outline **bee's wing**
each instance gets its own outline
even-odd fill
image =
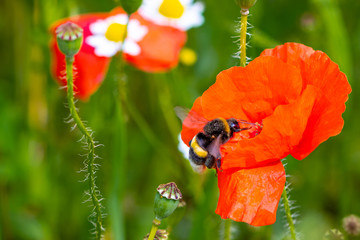
[[[174,109],[176,114],[181,120],[184,126],[188,128],[195,129],[193,128],[200,129],[201,132],[201,130],[206,124],[209,120],[208,120],[201,116],[197,113],[188,109],[178,106],[177,105]]]
[[[220,135],[212,141],[207,148],[208,152],[217,159],[220,159],[221,158],[220,147],[222,143],[221,140],[221,135]]]
[[[180,106],[176,106],[175,108],[174,106],[174,110],[179,119],[183,122],[188,115],[190,111],[191,110]]]

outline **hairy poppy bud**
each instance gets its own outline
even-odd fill
[[[235,0],[236,3],[239,7],[240,5],[240,8],[244,9],[248,9],[253,6],[256,2],[258,0]]]
[[[155,217],[157,220],[161,220],[167,217],[173,213],[173,212],[177,207],[179,203],[179,201],[182,197],[180,190],[179,190],[174,182],[171,182],[167,184],[161,184],[157,189],[157,191],[154,202],[154,209]]]
[[[56,29],[57,43],[60,50],[67,57],[72,57],[79,52],[80,49],[82,44],[83,38],[83,29],[77,25],[71,22],[67,22],[61,25]]]
[[[130,15],[131,14],[137,11],[140,6],[141,6],[142,2],[142,0],[120,0],[121,5],[122,7],[126,12],[126,13]]]

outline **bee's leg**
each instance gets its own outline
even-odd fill
[[[216,160],[216,164],[218,169],[220,169],[221,165],[221,158],[220,158]]]
[[[205,161],[205,166],[210,169],[214,167],[215,163],[215,157],[210,154],[209,154]]]

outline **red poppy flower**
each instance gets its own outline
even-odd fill
[[[79,52],[75,57],[74,67],[76,75],[74,81],[76,97],[85,100],[96,91],[104,79],[112,56],[119,52],[123,45],[123,53],[125,60],[139,69],[148,72],[163,72],[168,70],[177,65],[180,51],[186,40],[186,32],[169,26],[159,26],[143,18],[137,13],[133,14],[129,21],[127,36],[123,44],[125,28],[128,16],[121,8],[117,8],[109,13],[96,13],[76,16],[61,20],[50,29],[53,36],[50,46],[52,54],[52,67],[53,73],[62,85],[66,85],[65,71],[65,60],[64,55],[60,52],[56,43],[56,38],[55,29],[60,25],[68,21],[72,22],[83,28],[83,44]]]
[[[272,49],[266,50],[246,67],[233,67],[220,73],[215,83],[196,100],[191,111],[209,120],[220,117],[242,119],[263,126],[254,128],[247,132],[235,133],[233,138],[221,147],[221,168],[217,169],[220,194],[216,213],[223,218],[227,218],[248,223],[255,226],[268,225],[275,222],[277,206],[285,184],[285,173],[281,160],[289,154],[300,160],[304,158],[314,150],[318,145],[332,136],[339,134],[343,126],[342,114],[345,110],[345,103],[351,90],[346,77],[325,53],[297,43],[288,43]],[[188,117],[183,123],[182,138],[186,144],[199,132],[203,130],[201,125],[192,125]]]

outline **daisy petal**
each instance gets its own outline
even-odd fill
[[[119,43],[107,40],[105,36],[103,35],[93,35],[86,38],[86,43],[94,47],[95,48],[94,53],[98,56],[107,57],[111,57],[113,56],[120,50],[121,46],[121,42],[119,42]]]
[[[130,55],[135,56],[140,54],[141,50],[139,46],[136,42],[130,40],[126,40],[124,43],[124,52]]]
[[[99,20],[95,22],[91,24],[90,24],[89,28],[92,34],[99,35],[104,35],[108,27],[108,23],[104,20]]]
[[[115,23],[113,22],[118,23],[124,25],[126,24],[128,20],[128,16],[125,14],[119,14],[112,16],[106,19],[109,25],[109,23]]]
[[[200,13],[204,11],[204,7],[203,3],[199,2],[197,2],[190,6],[184,14],[181,21],[178,22],[180,28],[186,31],[191,28],[201,26],[204,22],[204,18]]]
[[[149,29],[145,26],[141,25],[139,21],[135,19],[129,22],[128,31],[128,37],[137,42],[141,40],[147,34],[148,30]]]
[[[180,13],[180,15],[172,17],[167,15],[160,12],[161,5],[168,0],[144,0],[142,6],[140,7],[139,12],[142,16],[148,20],[153,22],[158,25],[166,26],[170,26],[176,28],[180,30],[186,31],[190,28],[200,26],[204,21],[202,14],[204,10],[204,6],[202,2],[197,2],[193,3],[193,0],[179,0],[173,1],[170,3],[174,8],[174,3],[179,4],[179,8],[174,9],[178,9],[182,6],[184,11]],[[166,3],[169,4],[170,0]]]

